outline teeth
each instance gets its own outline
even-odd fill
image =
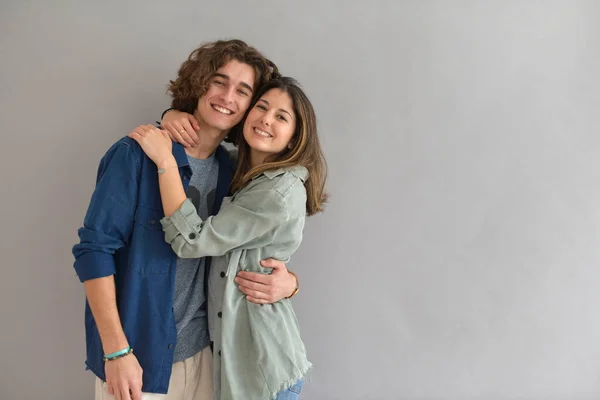
[[[260,135],[266,137],[272,137],[272,135],[257,128],[254,128],[255,132]]]
[[[233,113],[229,110],[215,105],[213,105],[213,108],[221,113],[228,115]]]

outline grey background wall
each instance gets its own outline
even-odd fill
[[[137,125],[154,121],[169,103],[164,89],[188,53],[203,41],[239,36],[257,47],[303,83],[318,112],[320,130],[330,166],[331,203],[326,213],[309,221],[305,242],[290,266],[300,274],[303,289],[295,304],[315,369],[303,399],[598,399],[600,395],[600,187],[599,126],[600,86],[600,3],[593,1],[322,1],[280,2],[31,1],[3,0],[0,4],[0,90],[1,162],[0,399],[92,399],[92,375],[84,371],[83,289],[74,272],[70,252],[92,191],[97,163],[110,144]]]

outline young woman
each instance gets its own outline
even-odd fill
[[[233,280],[239,268],[250,271],[270,273],[258,263],[268,257],[287,261],[300,245],[306,217],[322,211],[327,195],[325,191],[326,165],[317,134],[315,113],[309,100],[294,79],[282,77],[271,80],[260,89],[237,137],[239,151],[237,168],[232,181],[231,196],[225,199],[218,214],[201,221],[192,203],[186,197],[172,150],[172,143],[167,133],[150,126],[137,127],[130,135],[159,168],[159,181],[165,217],[161,222],[168,242],[180,258],[213,256],[209,280],[209,292],[217,293],[209,303],[209,318],[214,349],[215,391],[219,399],[293,399],[298,397],[305,376],[311,367],[300,334],[297,320],[289,300],[285,299],[273,304],[261,305],[247,302]]]

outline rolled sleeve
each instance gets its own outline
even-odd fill
[[[100,163],[96,185],[84,221],[83,227],[78,230],[80,242],[73,247],[73,254],[75,258],[74,267],[79,278],[82,282],[88,280],[112,275],[116,273],[115,252],[126,245],[133,228],[133,219],[137,202],[140,163],[135,150],[130,142],[126,140],[121,140],[111,147]]]
[[[238,196],[235,201],[223,206],[218,214],[202,221],[192,203],[187,199],[172,216],[163,218],[161,223],[165,232],[165,239],[180,258],[198,258],[208,256],[220,256],[236,249],[260,247],[271,242],[274,234],[288,219],[287,209],[285,200],[276,190],[252,190]]]
[[[165,234],[165,240],[170,244],[179,234],[184,238],[190,238],[190,236],[195,237],[197,231],[196,227],[201,225],[203,221],[199,216],[195,207],[190,199],[186,199],[179,208],[170,217],[166,217],[161,220],[162,227]]]
[[[74,267],[81,282],[92,279],[114,275],[116,271],[114,260],[114,256],[111,254],[100,252],[88,252],[77,258],[74,264]]]

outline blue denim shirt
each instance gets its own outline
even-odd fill
[[[167,393],[177,335],[173,311],[173,299],[177,256],[165,240],[160,221],[164,217],[158,183],[157,168],[134,140],[126,137],[120,140],[111,147],[100,162],[96,185],[83,225],[79,230],[80,242],[72,248],[75,259],[74,267],[81,281],[115,275],[117,305],[124,332],[143,370],[143,392]],[[87,356],[86,365],[100,378],[105,380],[102,343],[89,306],[86,301],[85,318]],[[217,213],[224,198],[228,193],[234,170],[234,165],[225,149],[220,146],[215,153],[219,163],[219,173],[215,199],[212,215]],[[186,190],[192,173],[184,148],[174,142],[172,149]]]

